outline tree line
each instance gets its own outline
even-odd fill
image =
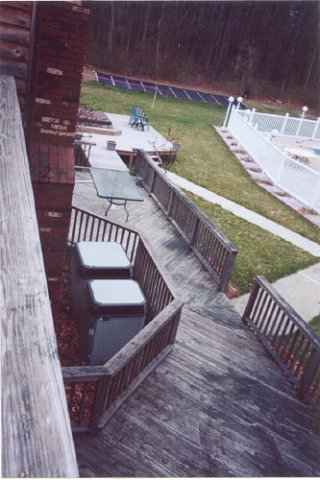
[[[87,62],[111,72],[178,83],[183,85],[204,85],[249,97],[258,95],[271,96],[284,100],[291,96],[316,106],[319,101],[319,1],[299,1],[106,1],[88,2],[91,12],[87,57]]]

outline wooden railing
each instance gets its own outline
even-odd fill
[[[74,161],[76,166],[88,167],[90,166],[89,159],[92,146],[93,146],[97,145],[93,142],[82,141],[81,139],[76,139],[74,142]]]
[[[137,335],[103,366],[67,367],[63,368],[63,375],[66,388],[67,398],[73,431],[93,431],[105,425],[117,409],[151,371],[171,350],[174,344],[182,307],[182,302],[176,297],[172,283],[166,272],[161,268],[149,244],[138,231],[124,227],[108,220],[85,211],[73,207],[70,230],[69,242],[72,246],[79,240],[92,241],[115,241],[121,244],[134,265],[134,277],[139,283],[147,300],[148,310],[146,320],[146,325],[141,332]]]
[[[242,319],[253,331],[265,347],[269,351],[280,367],[286,374],[297,390],[300,398],[305,398],[314,402],[320,403],[320,338],[283,299],[263,277],[257,277],[252,288],[251,294]]]
[[[44,478],[61,477],[79,477],[62,377],[43,261],[29,167],[14,78],[0,76],[0,266],[1,367],[2,441],[1,477],[40,477]]]
[[[164,171],[152,162],[143,151],[138,151],[135,162],[135,169],[136,173],[141,179],[144,186],[193,251],[197,257],[214,279],[222,292],[226,291],[230,279],[237,254],[237,250],[228,239],[219,232],[214,226],[188,198],[187,196],[176,187],[167,179]]]

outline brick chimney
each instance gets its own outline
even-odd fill
[[[73,142],[76,129],[87,30],[89,18],[89,9],[81,6],[81,2],[38,2],[36,10],[34,28],[34,36],[30,82],[28,101],[27,144],[43,253],[48,283],[57,282],[61,279],[61,273],[66,251],[66,245],[71,213],[71,207],[74,184],[74,157]]]

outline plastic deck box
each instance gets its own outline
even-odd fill
[[[133,266],[126,254],[123,248],[119,243],[113,242],[89,242],[83,241],[77,243],[73,249],[71,261],[70,284],[70,291],[72,312],[76,321],[81,313],[84,291],[89,279],[128,279],[133,277]]]
[[[146,299],[138,283],[132,279],[104,280],[99,279],[97,280],[89,280],[86,289],[84,298],[85,302],[81,317],[80,340],[81,350],[83,361],[90,365],[101,365],[105,363],[137,334],[144,326],[146,311]]]

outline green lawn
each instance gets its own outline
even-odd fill
[[[129,114],[130,107],[134,104],[142,105],[149,116],[152,126],[166,137],[170,130],[170,139],[176,139],[181,141],[182,145],[174,171],[178,174],[196,183],[287,227],[314,241],[320,243],[319,230],[254,183],[221,140],[212,127],[213,124],[222,125],[225,112],[223,108],[172,99],[158,97],[155,102],[153,110],[151,110],[153,96],[137,92],[133,92],[106,87],[92,81],[83,83],[81,95],[81,105],[90,108],[115,113]]]
[[[140,93],[113,89],[99,85],[95,82],[86,82],[82,87],[81,104],[87,107],[112,113],[129,114],[131,104],[141,104],[149,116],[152,126],[165,136],[170,132],[170,139],[180,140],[182,144],[174,170],[180,175],[223,196],[259,213],[319,243],[319,231],[305,220],[255,184],[232,155],[212,128],[212,124],[223,124],[224,110],[216,107],[164,98],[157,98],[153,110],[151,110],[153,96]],[[188,193],[187,194],[210,219],[234,244],[239,252],[231,281],[240,294],[248,292],[256,275],[264,275],[270,282],[320,261],[302,250],[216,206]]]
[[[317,258],[266,231],[239,218],[217,205],[214,205],[188,192],[184,192],[211,221],[219,230],[225,234],[238,250],[238,255],[231,279],[231,284],[236,287],[240,295],[250,291],[254,277],[258,275],[264,275],[270,283],[289,274],[320,261]]]
[[[320,337],[320,313],[319,315],[313,318],[309,324]]]

